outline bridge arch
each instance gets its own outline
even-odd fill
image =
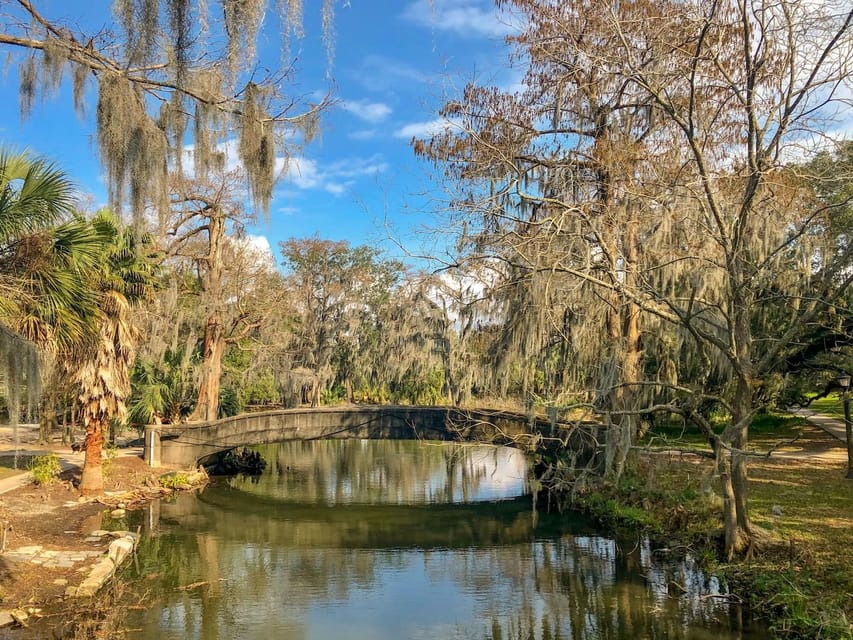
[[[410,439],[487,442],[524,448],[543,438],[558,439],[578,452],[581,460],[590,461],[596,457],[599,426],[591,423],[568,423],[538,419],[512,412],[446,407],[423,407],[388,405],[357,405],[353,406],[290,409],[244,414],[214,421],[174,425],[149,425],[145,431],[144,459],[151,466],[194,466],[206,458],[233,448],[290,440],[338,439]]]

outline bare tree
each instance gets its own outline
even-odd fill
[[[748,513],[747,432],[753,415],[779,391],[767,383],[790,344],[820,312],[840,300],[853,278],[849,237],[823,234],[839,207],[820,200],[792,167],[827,142],[834,118],[850,104],[853,12],[843,3],[709,1],[696,4],[643,2],[585,7],[534,0],[499,0],[525,17],[527,28],[515,40],[525,71],[523,95],[472,86],[443,109],[449,129],[426,142],[415,141],[416,151],[438,162],[460,190],[454,204],[465,215],[462,244],[469,259],[505,259],[524,274],[550,274],[549,286],[585,293],[605,306],[605,317],[585,320],[601,327],[597,343],[585,345],[604,354],[600,378],[612,424],[607,454],[617,475],[635,423],[624,419],[644,408],[644,390],[670,384],[669,408],[686,412],[704,428],[715,450],[725,504],[726,548],[729,555],[745,550],[754,538]],[[643,347],[653,345],[681,367],[686,353],[707,366],[690,365],[699,376],[675,386],[678,370],[648,371]],[[730,410],[731,424],[717,436],[696,407],[711,396]],[[711,375],[726,381],[715,395],[702,387]],[[774,306],[773,333],[764,328]]]
[[[206,180],[190,179],[177,175],[173,177],[172,215],[163,222],[161,234],[164,239],[166,254],[174,259],[173,266],[178,267],[180,262],[190,265],[193,276],[190,282],[200,304],[196,308],[202,311],[202,348],[197,399],[192,420],[215,420],[218,416],[220,383],[222,375],[222,361],[229,344],[237,344],[258,330],[268,315],[274,312],[277,295],[283,293],[281,286],[266,289],[264,304],[249,300],[257,291],[259,279],[270,274],[270,265],[247,260],[246,249],[241,239],[245,223],[252,218],[239,197],[238,172],[210,174]]]

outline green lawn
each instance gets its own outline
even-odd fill
[[[752,445],[760,448],[765,445],[772,445],[781,440],[791,440],[798,436],[801,428],[806,422],[804,418],[798,416],[769,412],[755,417],[750,428],[750,441]],[[640,443],[657,447],[676,446],[687,446],[703,448],[709,448],[707,438],[701,433],[696,426],[673,423],[656,425],[644,436]],[[725,425],[724,419],[720,419],[714,425],[716,432],[721,432]]]
[[[807,408],[819,413],[832,416],[843,419],[843,411],[842,400],[838,394],[831,394],[828,396],[814,401],[809,404]]]
[[[24,455],[17,456],[17,466],[15,466],[15,456],[5,452],[3,455],[0,455],[0,479],[16,475],[27,472],[34,456]]]

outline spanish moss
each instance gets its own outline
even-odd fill
[[[275,177],[275,147],[273,138],[272,121],[264,106],[265,90],[252,83],[247,86],[243,96],[243,110],[239,146],[239,155],[247,174],[250,194],[255,208],[263,210],[267,215]]]
[[[29,56],[19,67],[19,111],[21,119],[25,120],[31,115],[36,95],[37,77],[37,69],[35,60],[33,56]]]

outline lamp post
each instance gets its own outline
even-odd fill
[[[838,383],[842,390],[842,396],[846,437],[848,463],[846,479],[853,479],[853,424],[851,424],[851,416],[849,390],[851,382],[851,377],[849,374],[842,372],[838,379]]]

